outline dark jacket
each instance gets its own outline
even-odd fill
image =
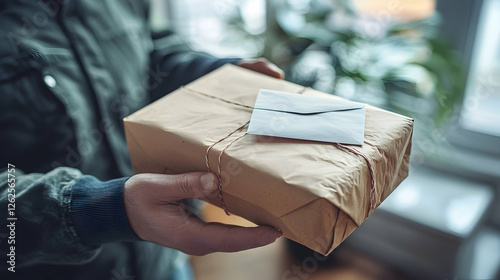
[[[144,242],[113,242],[118,240],[129,241],[138,239],[128,224],[123,207],[123,183],[132,173],[123,131],[122,118],[177,88],[232,60],[220,60],[204,54],[191,51],[171,33],[153,34],[148,23],[149,4],[142,0],[8,0],[0,2],[0,169],[0,221],[15,224],[15,238],[11,238],[12,232],[3,225],[0,231],[0,279],[112,279],[124,274],[134,276],[138,279],[164,279],[177,252]],[[8,271],[9,263],[10,246],[15,246],[15,273]]]

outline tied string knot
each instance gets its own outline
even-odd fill
[[[375,202],[376,191],[375,186],[375,177],[372,165],[367,155],[366,155],[355,148],[339,143],[333,143],[337,148],[341,150],[347,151],[362,157],[366,161],[371,179],[370,184],[371,185],[369,197],[369,207],[367,211],[366,217],[372,214],[376,207]],[[221,159],[223,155],[230,146],[248,134],[246,131],[245,133],[230,141],[220,152],[218,156],[217,172],[218,186],[217,190],[221,205],[226,214],[230,215],[225,203],[222,191]],[[229,138],[237,132],[245,128],[251,122],[248,121],[237,128],[208,147],[205,154],[205,160],[207,171],[211,172],[209,160],[209,154],[212,149],[216,145]],[[197,94],[226,103],[253,110],[255,107],[227,100],[185,87],[182,85],[180,89],[188,92]],[[303,94],[309,87],[303,87],[300,91],[296,92],[299,94]]]
[[[236,138],[227,144],[227,145],[224,149],[223,148],[219,154],[218,159],[217,175],[218,181],[218,194],[220,198],[221,204],[221,205],[223,209],[227,215],[230,215],[228,211],[223,198],[222,189],[221,165],[221,160],[222,156],[225,152],[232,144],[246,135],[248,133],[244,133],[244,134]],[[231,136],[238,131],[242,129],[250,123],[250,121],[249,121],[244,124],[233,131],[226,136],[215,142],[207,148],[205,155],[206,166],[209,173],[210,172],[211,172],[210,168],[209,159],[209,153],[212,148],[217,144],[225,140]]]

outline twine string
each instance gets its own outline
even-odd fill
[[[222,189],[221,165],[221,160],[222,156],[229,146],[247,134],[248,133],[246,133],[231,141],[220,153],[218,159],[217,177],[218,179],[218,195],[220,199],[221,203],[221,205],[223,209],[227,215],[230,215],[227,209],[223,198]],[[212,148],[217,144],[223,141],[231,136],[238,131],[242,129],[247,125],[248,125],[250,121],[249,121],[244,124],[233,131],[226,136],[215,142],[210,146],[207,149],[205,155],[206,165],[208,172],[211,172],[209,162],[209,153]]]
[[[346,150],[362,157],[366,161],[371,179],[371,182],[369,206],[366,217],[368,217],[375,209],[375,204],[374,199],[376,194],[375,183],[375,178],[373,168],[368,156],[356,149],[357,148],[350,147],[340,143],[333,143],[339,150]],[[246,131],[245,133],[232,140],[223,148],[219,154],[218,159],[217,173],[216,175],[218,179],[218,195],[220,199],[222,207],[226,214],[230,215],[229,211],[228,211],[223,197],[222,188],[221,163],[222,156],[229,147],[237,141],[244,137],[247,133]],[[208,147],[205,154],[206,167],[208,172],[210,172],[209,154],[212,148],[216,145],[227,139],[242,129],[250,123],[250,121],[248,121],[237,128]],[[254,110],[256,108],[254,107],[217,97],[195,90],[183,86],[179,89],[194,93],[230,104]],[[310,87],[303,87],[300,91],[296,92],[299,94],[303,94]]]
[[[251,106],[235,102],[231,101],[221,98],[210,95],[196,90],[194,90],[184,86],[181,86],[180,89],[183,90],[193,93],[194,93],[210,98],[220,101],[230,104],[246,108],[251,109],[253,110],[254,108],[255,107]]]

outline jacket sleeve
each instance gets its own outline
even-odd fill
[[[90,261],[98,254],[101,244],[114,241],[131,241],[139,239],[132,230],[128,222],[123,204],[123,186],[127,178],[123,178],[104,182],[99,181],[95,177],[81,174],[77,169],[62,167],[45,174],[38,173],[24,174],[20,169],[10,166],[0,174],[0,209],[3,214],[2,220],[7,222],[8,228],[7,234],[0,244],[0,253],[4,256],[14,251],[16,266],[24,266],[40,263],[63,264],[81,264]],[[4,262],[1,266],[10,265]]]
[[[222,59],[216,58],[206,53],[194,51],[187,46],[177,35],[170,31],[164,31],[164,32],[152,34],[154,48],[151,54],[151,60],[149,72],[150,81],[154,84],[155,81],[158,86],[152,87],[150,91],[151,95],[153,101],[174,90],[210,72],[227,63],[236,63],[242,59],[238,58],[228,58]]]

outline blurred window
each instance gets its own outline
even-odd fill
[[[262,52],[264,45],[263,35],[266,29],[266,0],[213,0],[209,1],[203,0],[153,0],[153,5],[159,9],[153,9],[152,22],[154,27],[159,28],[167,25],[182,35],[183,39],[189,43],[192,48],[210,53],[219,57],[256,57]],[[165,15],[169,15],[168,24],[165,19]]]
[[[500,19],[500,0],[485,0],[482,7],[475,37],[467,82],[466,93],[460,120],[461,124],[465,129],[481,133],[494,135],[500,137],[500,33],[499,29]]]

